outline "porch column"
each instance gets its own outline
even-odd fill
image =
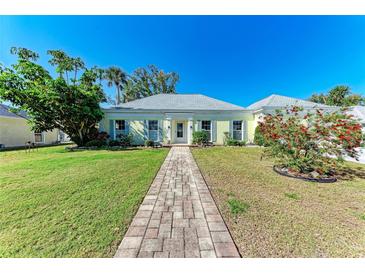
[[[193,119],[189,119],[188,121],[187,136],[187,140],[189,145],[193,144],[192,143],[192,139],[193,127]]]
[[[167,134],[167,140],[169,144],[171,144],[172,136],[171,137],[172,133],[172,124],[171,119],[167,119],[166,122],[167,122],[166,124],[167,132],[166,136]]]
[[[109,120],[109,132],[110,138],[114,140],[116,139],[115,128],[115,120]]]

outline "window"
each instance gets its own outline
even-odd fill
[[[115,129],[118,130],[123,130],[124,132],[125,128],[125,120],[116,120],[115,123]]]
[[[232,136],[234,140],[242,140],[242,135],[243,137],[242,131],[243,127],[242,126],[242,121],[233,121],[233,132]]]
[[[149,120],[148,122],[149,138],[151,140],[157,141],[158,139],[158,121],[156,120]]]
[[[42,132],[34,132],[34,142],[37,143],[43,143],[44,141],[44,136]]]
[[[149,120],[149,125],[148,123],[149,129],[150,130],[158,130],[158,121],[156,120]]]
[[[177,123],[177,138],[183,138],[183,134],[184,136],[183,131],[184,131],[183,128],[183,123]]]
[[[203,120],[202,122],[201,120],[201,127],[202,131],[206,131],[208,134],[208,140],[211,141],[211,121],[207,120]]]

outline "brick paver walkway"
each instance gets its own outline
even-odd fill
[[[119,247],[114,257],[173,257],[177,258],[190,257],[239,257],[239,254],[202,176],[188,147],[172,147],[167,157],[161,167]]]

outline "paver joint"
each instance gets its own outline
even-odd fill
[[[240,257],[237,249],[220,214],[196,163],[188,147],[172,147],[154,180],[120,245],[114,257],[133,257],[176,258],[187,257],[191,258],[200,257],[208,258],[221,257]]]

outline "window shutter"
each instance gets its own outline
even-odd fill
[[[109,134],[111,139],[114,140],[115,138],[114,139],[115,135],[114,137],[115,127],[114,120],[109,120]]]
[[[233,122],[231,119],[229,122],[229,137],[232,138],[233,136]]]
[[[128,135],[130,130],[130,121],[129,120],[125,120],[125,134]]]
[[[144,139],[148,139],[148,120],[144,120],[144,124],[143,128],[144,134]]]
[[[216,142],[217,138],[217,121],[215,120],[213,121],[211,121],[212,138],[212,142]]]
[[[243,131],[242,136],[243,140],[247,142],[248,138],[248,133],[247,129],[248,125],[247,126],[247,121],[243,121],[242,124],[243,122],[242,127]]]
[[[163,120],[158,120],[158,141],[161,142],[163,141]]]
[[[197,123],[198,127],[198,131],[201,131],[202,127],[201,128],[202,123],[201,120],[198,120]]]

